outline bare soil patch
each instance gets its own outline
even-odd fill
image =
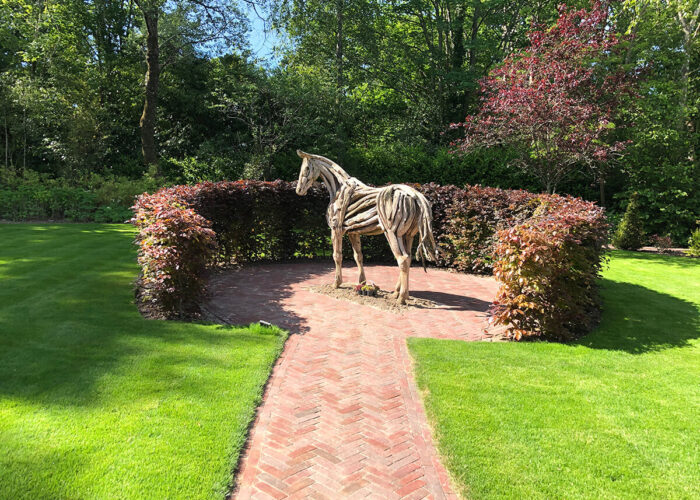
[[[334,288],[332,284],[315,285],[307,288],[313,292],[327,295],[340,300],[348,300],[360,304],[396,313],[412,309],[429,309],[438,308],[443,305],[427,299],[411,297],[410,294],[406,304],[402,305],[398,303],[392,292],[381,290],[378,291],[376,296],[371,296],[359,295],[355,290],[355,285],[346,283],[342,284],[340,288]]]

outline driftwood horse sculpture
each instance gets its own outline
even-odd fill
[[[296,191],[298,195],[305,195],[314,182],[320,178],[330,192],[330,202],[325,216],[331,230],[335,267],[335,287],[342,285],[342,237],[347,234],[352,246],[355,260],[359,269],[359,283],[365,282],[360,236],[367,235],[385,234],[399,267],[400,275],[395,288],[395,295],[399,303],[405,304],[409,293],[408,279],[411,262],[411,252],[414,236],[419,235],[416,257],[421,259],[425,270],[424,258],[436,261],[437,249],[432,232],[432,212],[430,204],[422,194],[407,185],[391,185],[384,187],[370,187],[348,174],[336,163],[322,156],[305,153],[298,150],[297,154],[303,159]]]

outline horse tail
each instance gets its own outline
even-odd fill
[[[420,257],[424,271],[427,272],[425,262],[425,258],[437,263],[438,257],[438,248],[435,241],[432,229],[432,209],[427,199],[420,193],[416,191],[416,199],[419,208],[418,213],[418,221],[419,243],[416,250],[416,259]]]
[[[424,270],[426,270],[425,259],[437,262],[437,248],[432,231],[432,209],[427,199],[419,192],[409,186],[401,185],[391,185],[381,189],[377,196],[377,209],[379,224],[384,232],[393,232],[398,235],[402,235],[410,231],[415,235],[415,226],[418,230],[419,241],[416,251],[416,258],[421,260]]]

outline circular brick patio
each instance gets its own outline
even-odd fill
[[[426,273],[418,267],[411,268],[411,295],[442,304],[436,309],[411,309],[400,312],[386,311],[312,292],[308,287],[333,281],[332,264],[317,262],[252,266],[211,276],[209,285],[210,299],[204,307],[221,322],[243,324],[263,320],[281,326],[292,333],[272,373],[238,472],[234,498],[380,498],[456,498],[437,454],[413,378],[411,360],[406,345],[406,337],[427,337],[476,341],[485,338],[486,312],[498,288],[495,279],[431,269]],[[367,277],[384,289],[392,289],[398,274],[397,266],[366,266]],[[355,266],[344,267],[344,280],[352,282],[358,277]]]

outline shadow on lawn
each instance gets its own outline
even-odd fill
[[[602,283],[603,313],[602,320],[598,328],[588,335],[574,343],[595,349],[618,350],[634,354],[639,354],[671,348],[690,346],[692,340],[700,338],[700,312],[695,304],[672,296],[654,291],[638,285],[604,279]]]
[[[209,366],[227,368],[232,361],[222,359],[216,352],[233,341],[252,346],[267,341],[261,336],[242,330],[218,331],[204,325],[167,321],[148,321],[141,317],[134,304],[131,283],[137,271],[131,233],[119,227],[93,230],[90,225],[45,226],[39,231],[31,226],[0,228],[0,274],[2,281],[0,288],[0,395],[34,401],[49,405],[74,406],[96,405],[117,395],[103,394],[101,380],[106,375],[123,377],[129,383],[134,383],[128,372],[139,369],[138,387],[122,389],[126,395],[132,390],[140,394],[159,393],[177,387],[178,393],[198,399],[210,398],[209,389],[185,377],[195,368]],[[239,359],[235,368],[246,366],[247,359]],[[36,241],[37,232],[41,233],[41,241]]]
[[[219,358],[215,352],[231,345],[233,335],[237,345],[253,347],[261,342],[262,338],[232,329],[227,332],[215,332],[202,325],[170,321],[146,320],[141,317],[128,297],[115,297],[115,310],[101,307],[100,301],[64,295],[53,304],[60,314],[50,311],[38,311],[33,315],[22,308],[15,314],[0,314],[0,350],[4,351],[0,359],[0,394],[51,404],[84,406],[99,404],[103,399],[100,381],[105,374],[123,376],[127,385],[137,380],[139,398],[175,390],[178,394],[197,399],[208,399],[210,390],[195,380],[182,381],[193,369],[217,367],[223,369],[230,367],[230,361]],[[116,288],[129,289],[123,281],[102,279],[99,285],[105,289]],[[138,366],[138,379],[133,379],[128,373]]]

